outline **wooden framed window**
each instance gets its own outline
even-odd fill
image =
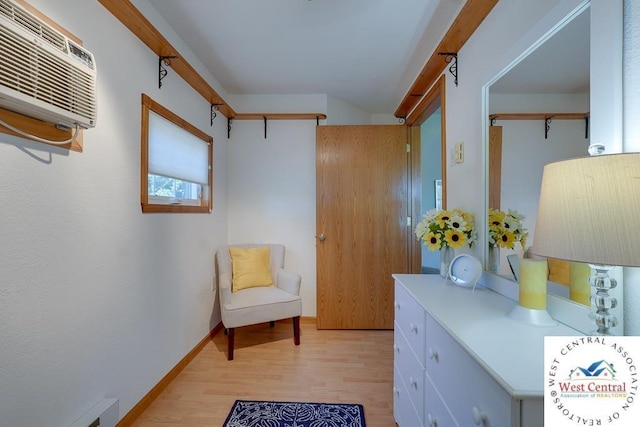
[[[141,199],[142,213],[209,213],[212,209],[212,190],[213,138],[209,136],[150,98],[147,94],[142,94],[141,168]]]

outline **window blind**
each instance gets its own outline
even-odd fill
[[[154,112],[149,111],[149,140],[148,144],[149,156],[148,166],[150,174],[159,175],[181,180],[200,184],[204,186],[208,185],[208,142],[197,137]]]

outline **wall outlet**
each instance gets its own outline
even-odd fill
[[[456,164],[460,164],[464,162],[464,142],[460,142],[454,145],[454,159]]]

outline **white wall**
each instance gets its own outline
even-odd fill
[[[121,417],[220,321],[211,287],[212,257],[216,247],[227,242],[226,119],[218,118],[213,128],[209,127],[209,105],[170,70],[161,90],[157,88],[158,58],[96,1],[68,0],[30,0],[31,4],[78,36],[96,57],[98,72],[98,119],[96,128],[84,132],[84,152],[80,154],[0,134],[0,198],[2,209],[0,234],[0,426],[67,426],[105,396],[119,398]],[[212,214],[142,214],[140,207],[140,107],[142,91],[214,137],[214,206]]]
[[[332,125],[364,125],[371,124],[371,115],[333,96],[327,96],[327,112],[328,110],[327,124]]]
[[[264,125],[262,121],[234,121],[231,137],[227,142],[229,151],[228,160],[229,198],[228,240],[230,244],[241,243],[283,243],[286,247],[285,270],[299,273],[302,277],[301,293],[304,316],[316,316],[315,215],[315,137],[316,121],[272,120],[267,123],[267,139],[264,138]]]

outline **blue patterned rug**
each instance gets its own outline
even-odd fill
[[[359,404],[346,404],[286,402],[253,401],[236,400],[225,422],[222,427],[366,427],[363,406]]]

